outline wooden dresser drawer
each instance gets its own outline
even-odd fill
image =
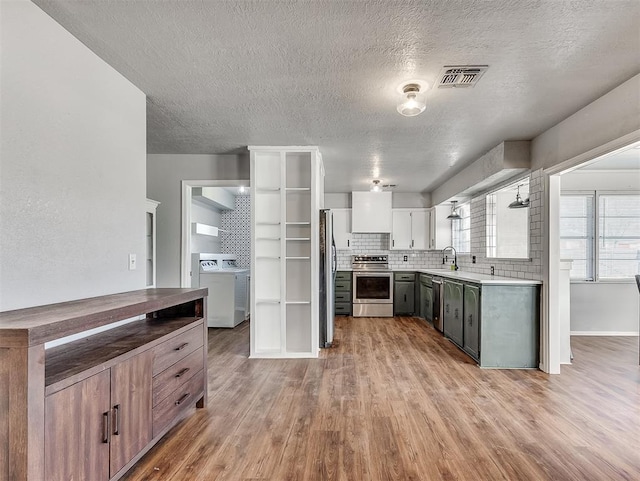
[[[203,346],[177,362],[157,375],[153,379],[153,405],[154,407],[198,372],[204,368]]]
[[[176,418],[183,411],[194,405],[195,402],[202,397],[204,386],[204,370],[201,370],[186,381],[153,408],[153,436],[154,438],[162,432],[167,427],[173,424]]]
[[[193,328],[165,341],[154,348],[154,355],[153,376],[155,376],[185,357],[197,349],[203,346],[204,331],[201,324]]]

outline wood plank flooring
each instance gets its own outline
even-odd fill
[[[418,318],[336,318],[336,347],[323,351],[319,360],[249,360],[248,322],[233,330],[209,330],[209,404],[175,428],[134,467],[125,480],[289,481],[530,480],[640,480],[640,368],[638,364],[638,338],[572,338],[574,364],[562,367],[562,374],[554,377],[535,370],[482,370],[432,328]]]

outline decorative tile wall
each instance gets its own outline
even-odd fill
[[[529,240],[530,244],[530,259],[504,259],[486,258],[486,223],[485,219],[486,207],[486,195],[481,195],[471,200],[471,253],[458,255],[458,266],[463,271],[490,274],[491,266],[495,268],[494,274],[498,276],[526,279],[542,280],[543,226],[543,192],[544,186],[542,169],[530,174]],[[442,251],[389,251],[389,234],[364,234],[353,233],[352,238],[352,250],[338,250],[338,270],[351,269],[351,256],[359,254],[388,254],[390,267],[395,270],[429,268],[442,268]],[[472,255],[476,255],[476,264],[472,263]],[[407,262],[403,261],[406,254]]]
[[[235,201],[235,210],[227,211],[223,211],[221,217],[221,227],[225,232],[221,232],[221,252],[227,254],[235,254],[237,257],[237,263],[239,267],[250,269],[251,239],[251,204],[249,195],[237,195]]]

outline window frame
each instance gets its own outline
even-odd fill
[[[570,195],[593,195],[593,239],[591,248],[593,252],[593,280],[574,278],[569,281],[573,283],[607,283],[612,284],[621,283],[625,284],[630,283],[635,283],[635,277],[609,277],[602,278],[600,275],[600,249],[599,245],[600,235],[600,195],[609,196],[640,196],[640,190],[599,190],[573,190],[561,191],[561,196]]]
[[[458,254],[471,254],[471,200],[469,200],[456,206],[457,211],[459,214],[466,209],[468,211],[468,215],[463,216],[458,220],[452,220],[451,225],[451,243]],[[462,237],[461,232],[468,232],[468,250],[463,250],[459,249],[460,245],[460,240]],[[462,229],[463,220],[468,220],[468,228]]]
[[[527,219],[526,235],[527,239],[526,246],[526,256],[506,257],[498,256],[498,241],[497,205],[496,198],[500,192],[513,187],[519,184],[527,184],[528,195],[530,198],[531,192],[531,173],[516,179],[511,179],[485,194],[484,198],[485,214],[485,232],[484,236],[485,242],[485,250],[484,254],[487,260],[522,261],[531,261],[531,218],[530,207],[526,207]],[[494,231],[491,238],[493,242],[490,246],[489,237],[489,232],[490,228]],[[495,223],[489,224],[492,216]],[[493,253],[490,256],[489,249],[492,249]],[[491,206],[488,205],[491,200]]]
[[[590,247],[589,251],[591,264],[590,269],[592,275],[591,278],[570,278],[571,282],[585,282],[592,283],[596,281],[597,276],[596,267],[597,261],[596,257],[597,221],[597,205],[598,201],[595,190],[577,190],[575,191],[566,191],[566,193],[561,193],[561,197],[570,196],[581,197],[590,195],[592,203],[591,208],[592,215],[591,222],[592,228],[591,232]],[[559,239],[563,239],[561,235]],[[560,215],[558,217],[560,220]]]
[[[618,191],[604,190],[596,190],[595,193],[596,200],[595,201],[595,234],[594,238],[595,258],[595,270],[596,282],[611,283],[620,283],[635,282],[634,276],[628,277],[608,277],[602,278],[600,274],[600,213],[600,196],[638,196],[640,199],[640,191],[634,191],[622,190]]]

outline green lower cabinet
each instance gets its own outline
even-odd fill
[[[419,305],[419,316],[423,318],[428,321],[433,322],[433,294],[432,287],[420,282]]]
[[[352,273],[348,271],[338,271],[336,274],[334,295],[335,303],[335,315],[343,315],[348,316],[352,315]]]
[[[415,312],[415,282],[406,282],[402,281],[400,282],[394,282],[394,315],[413,315]]]
[[[463,346],[463,284],[456,282],[444,280],[444,335],[456,344],[461,347]]]
[[[464,319],[463,328],[463,350],[478,362],[480,359],[480,288],[477,286],[466,284],[464,286],[464,296],[463,315]]]
[[[415,291],[416,287],[415,280],[415,273],[404,272],[396,272],[394,275],[394,297],[393,301],[394,309],[394,315],[414,315],[416,312],[415,297]]]
[[[485,368],[537,368],[539,363],[540,289],[539,284],[477,284],[444,279],[443,283],[444,299],[444,335]]]

